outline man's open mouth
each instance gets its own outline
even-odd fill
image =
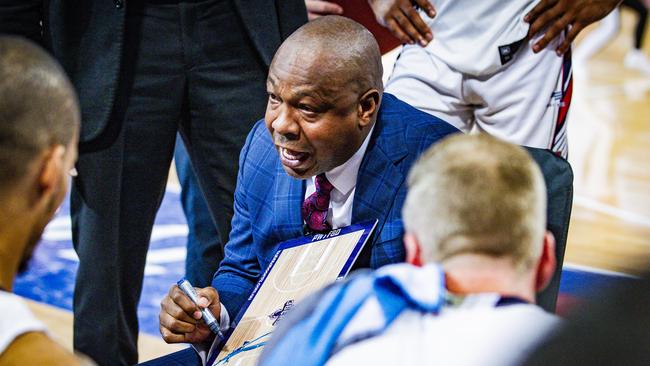
[[[279,147],[280,155],[283,164],[289,167],[293,168],[298,166],[309,158],[310,154],[306,152],[302,152],[282,147]]]

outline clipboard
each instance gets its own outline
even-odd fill
[[[236,327],[230,332],[207,364],[215,366],[231,365],[236,366],[255,366],[258,359],[275,326],[292,307],[303,298],[329,284],[346,276],[377,225],[378,220],[372,220],[333,230],[327,233],[310,235],[281,243],[275,255],[236,318]]]

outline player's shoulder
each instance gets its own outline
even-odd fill
[[[16,338],[4,352],[0,356],[0,364],[15,365],[81,365],[80,360],[71,353],[50,338],[44,332],[27,332]]]

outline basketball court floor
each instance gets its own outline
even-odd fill
[[[561,288],[561,304],[572,303],[587,291],[593,291],[604,283],[618,281],[647,269],[650,258],[650,117],[650,76],[623,67],[624,54],[631,47],[634,16],[623,9],[622,31],[614,41],[585,65],[575,67],[573,100],[569,117],[570,161],[575,173],[574,202]],[[50,328],[53,335],[71,349],[72,329],[72,295],[77,259],[71,244],[67,202],[46,230],[42,244],[35,254],[31,269],[17,280],[15,291],[29,299],[32,307]],[[164,344],[158,335],[157,318],[160,300],[174,282],[183,276],[184,266],[186,225],[179,202],[179,188],[172,169],[169,186],[156,221],[147,262],[145,283],[139,310],[141,333],[141,361],[182,348]],[[644,50],[650,55],[650,33],[645,40]]]

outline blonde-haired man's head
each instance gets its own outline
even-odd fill
[[[446,263],[461,255],[476,255],[510,262],[517,271],[530,270],[537,264],[544,245],[546,218],[546,191],[542,174],[538,166],[523,148],[484,134],[474,135],[459,135],[448,138],[425,152],[411,171],[409,177],[409,191],[403,209],[403,217],[406,231],[417,238],[421,248],[424,261]]]

